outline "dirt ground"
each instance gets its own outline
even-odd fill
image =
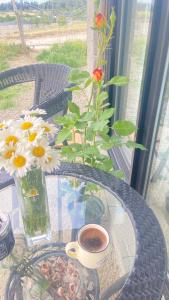
[[[34,83],[27,83],[25,84],[23,84],[23,90],[15,99],[14,97],[14,102],[16,103],[15,107],[9,109],[1,110],[0,111],[0,120],[15,119],[21,114],[21,111],[30,107],[32,103],[34,92]],[[17,67],[36,63],[36,57],[37,53],[33,51],[32,51],[27,55],[23,54],[17,57],[11,61],[9,62],[10,68],[15,68]]]

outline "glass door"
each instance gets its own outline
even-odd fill
[[[158,127],[155,142],[154,156],[153,157],[148,186],[147,193],[146,197],[149,205],[153,210],[161,225],[164,235],[166,242],[168,254],[169,254],[169,63],[168,67],[164,93],[162,99],[162,104],[160,116],[158,123]]]

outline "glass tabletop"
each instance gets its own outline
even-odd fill
[[[81,281],[84,282],[85,276],[89,276],[90,280],[94,286],[95,290],[100,291],[100,296],[107,289],[131,271],[135,257],[136,245],[134,229],[128,214],[116,194],[112,194],[101,186],[69,176],[52,176],[46,176],[48,200],[49,205],[52,236],[50,241],[43,241],[30,249],[27,246],[24,237],[24,232],[21,215],[18,204],[15,187],[11,186],[0,191],[0,195],[1,211],[10,215],[15,237],[15,246],[11,255],[1,262],[0,275],[0,294],[3,299],[9,275],[16,265],[21,261],[23,257],[31,258],[36,255],[36,251],[46,251],[44,245],[48,244],[49,249],[48,253],[52,252],[54,257],[57,252],[59,257],[67,260],[64,250],[65,246],[68,242],[77,240],[77,235],[81,227],[87,224],[97,224],[103,226],[107,231],[109,235],[110,241],[106,251],[105,259],[103,264],[95,270],[88,270],[75,259],[68,259],[75,264],[75,266],[79,271],[82,276]],[[30,281],[26,283],[28,288],[22,299],[41,299],[39,294],[33,295],[30,291]],[[119,292],[117,289],[117,293],[113,294],[109,299],[115,299]],[[88,298],[85,295],[84,299],[99,299],[97,298]],[[50,295],[49,299],[55,299],[55,298]],[[48,299],[46,294],[44,299]],[[55,248],[55,252],[51,251]],[[65,299],[62,297],[59,299]]]

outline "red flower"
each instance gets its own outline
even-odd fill
[[[93,72],[93,77],[97,82],[102,80],[103,76],[103,72],[101,68],[96,68]]]
[[[98,13],[95,18],[95,24],[98,29],[101,29],[106,27],[106,18],[105,17],[102,13]]]

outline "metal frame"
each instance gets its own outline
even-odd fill
[[[127,57],[131,43],[130,42],[132,38],[131,30],[132,26],[132,16],[134,12],[135,8],[135,0],[128,1],[118,0],[107,1],[107,10],[110,11],[113,6],[116,13],[116,22],[115,26],[114,35],[111,41],[110,46],[107,52],[107,59],[109,68],[106,68],[106,78],[108,79],[116,75],[126,75],[129,67],[127,63]],[[116,107],[116,114],[111,118],[110,126],[115,120],[123,118],[123,113],[125,109],[125,94],[127,91],[127,87],[119,88],[120,87],[111,86],[109,89],[109,99],[110,107]],[[130,171],[131,167],[126,155],[125,154],[126,150],[119,148],[109,150],[109,155],[115,163],[117,168],[124,170],[125,178],[126,182],[130,183]],[[112,135],[112,131],[110,131],[110,135]]]
[[[148,151],[135,150],[131,181],[131,186],[135,188],[140,193],[145,196],[147,190],[150,174],[156,139],[162,105],[162,101],[165,84],[168,65],[167,64],[167,60],[169,60],[168,52],[169,48],[168,30],[169,26],[169,1],[163,0],[155,0],[150,39],[150,42],[148,52],[147,61],[144,78],[144,82],[142,90],[140,111],[139,115],[137,136],[136,141],[145,145]]]

